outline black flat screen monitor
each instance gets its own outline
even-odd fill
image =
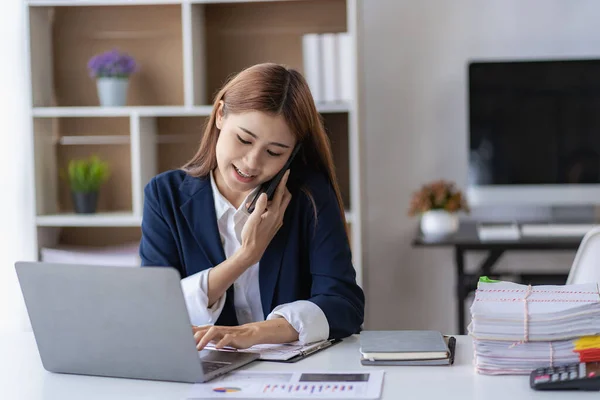
[[[496,185],[533,185],[598,184],[600,180],[600,60],[558,60],[471,62],[468,66],[469,161],[469,183],[473,186]]]

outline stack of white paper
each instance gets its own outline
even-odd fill
[[[305,34],[302,38],[303,60],[304,75],[316,103],[329,102],[352,101],[354,97],[354,54],[352,36],[348,33]]]
[[[140,266],[141,262],[138,253],[139,243],[129,243],[124,245],[103,247],[71,246],[63,246],[56,248],[41,248],[41,261],[56,263],[99,265],[114,266],[133,267]]]
[[[527,373],[536,368],[579,360],[578,354],[573,352],[573,339],[600,333],[600,296],[597,283],[570,285],[546,286],[529,286],[506,282],[486,283],[480,281],[471,309],[472,320],[468,331],[474,338],[476,365],[479,372],[493,374],[503,374]]]
[[[474,344],[476,351],[477,372],[488,374],[528,374],[533,370],[539,367],[544,367],[552,365],[563,365],[580,361],[579,354],[575,352],[575,345],[574,340],[515,343],[503,341],[475,340]]]

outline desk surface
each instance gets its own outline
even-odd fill
[[[414,246],[459,246],[471,249],[483,249],[488,250],[496,248],[510,250],[538,250],[542,249],[569,250],[577,249],[581,242],[582,237],[543,237],[523,236],[515,240],[489,240],[481,241],[478,235],[476,222],[462,221],[457,232],[446,236],[429,238],[422,235],[418,228],[413,243]]]
[[[355,336],[346,339],[341,343],[295,364],[284,364],[264,362],[255,362],[246,368],[255,371],[293,371],[323,369],[338,371],[382,369],[386,370],[382,399],[430,399],[459,400],[482,399],[488,400],[551,399],[564,399],[567,394],[558,392],[537,392],[530,389],[526,376],[488,376],[476,374],[472,364],[472,342],[468,336],[457,337],[457,352],[454,366],[448,367],[362,367],[359,360],[359,339]],[[32,400],[78,400],[137,399],[184,400],[190,388],[189,384],[59,374],[49,373],[43,369],[33,335],[29,333],[0,335],[0,383],[1,397],[7,399]],[[577,392],[577,399],[598,399],[598,392]]]

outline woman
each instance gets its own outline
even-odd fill
[[[355,279],[341,198],[335,174],[330,145],[306,82],[297,71],[275,64],[259,64],[242,71],[225,85],[217,95],[197,153],[181,170],[169,171],[155,177],[146,186],[140,252],[143,266],[171,266],[178,269],[182,277],[182,287],[199,350],[212,341],[219,348],[226,346],[246,348],[259,343],[312,342],[329,338],[341,338],[359,332],[364,317],[364,296]],[[269,202],[265,193],[260,196],[252,213],[248,213],[247,206],[260,184],[273,178],[283,167],[298,143],[301,147]]]

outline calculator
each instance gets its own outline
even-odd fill
[[[530,377],[530,387],[536,390],[600,390],[600,362],[584,362],[580,363],[574,363],[561,366],[557,366],[544,368],[539,368],[531,372]]]

